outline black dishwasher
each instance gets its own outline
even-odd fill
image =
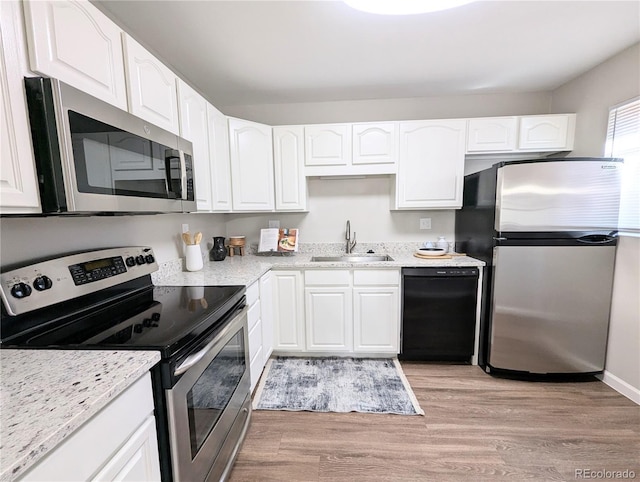
[[[402,268],[402,347],[398,358],[404,360],[440,361],[470,363],[474,350],[474,343],[476,319],[476,307],[479,269],[475,268],[428,268]]]

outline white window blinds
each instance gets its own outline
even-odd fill
[[[622,173],[621,202],[620,206],[619,225],[620,231],[640,232],[640,98],[626,102],[610,110],[605,149],[605,156],[624,158],[624,167]]]

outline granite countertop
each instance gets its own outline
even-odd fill
[[[84,351],[64,350],[35,350],[3,349],[0,353],[1,378],[0,383],[0,431],[1,435],[0,454],[0,482],[13,481],[45,455],[160,361],[160,352],[138,351],[88,350]]]
[[[390,253],[394,261],[384,261],[359,263],[345,262],[316,262],[310,261],[313,255],[308,253],[297,253],[291,256],[284,257],[251,255],[227,257],[222,261],[205,261],[203,269],[195,272],[182,271],[181,263],[173,263],[153,275],[153,282],[157,285],[185,285],[189,286],[204,285],[250,285],[271,269],[332,269],[339,268],[348,269],[352,268],[371,269],[398,269],[404,267],[480,267],[486,265],[482,261],[466,256],[454,256],[450,258],[420,259],[416,257],[411,253],[395,253]]]

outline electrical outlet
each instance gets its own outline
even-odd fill
[[[182,225],[182,233],[190,232],[189,231],[189,224],[185,223],[183,224]]]
[[[431,229],[431,218],[420,218],[420,222],[419,226],[421,230],[427,230]]]
[[[280,221],[278,220],[269,220],[268,225],[269,228],[280,228]]]

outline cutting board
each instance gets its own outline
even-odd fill
[[[414,256],[421,259],[437,260],[440,259],[453,259],[451,255],[444,254],[446,255],[433,256],[425,255],[417,253],[414,253]]]

